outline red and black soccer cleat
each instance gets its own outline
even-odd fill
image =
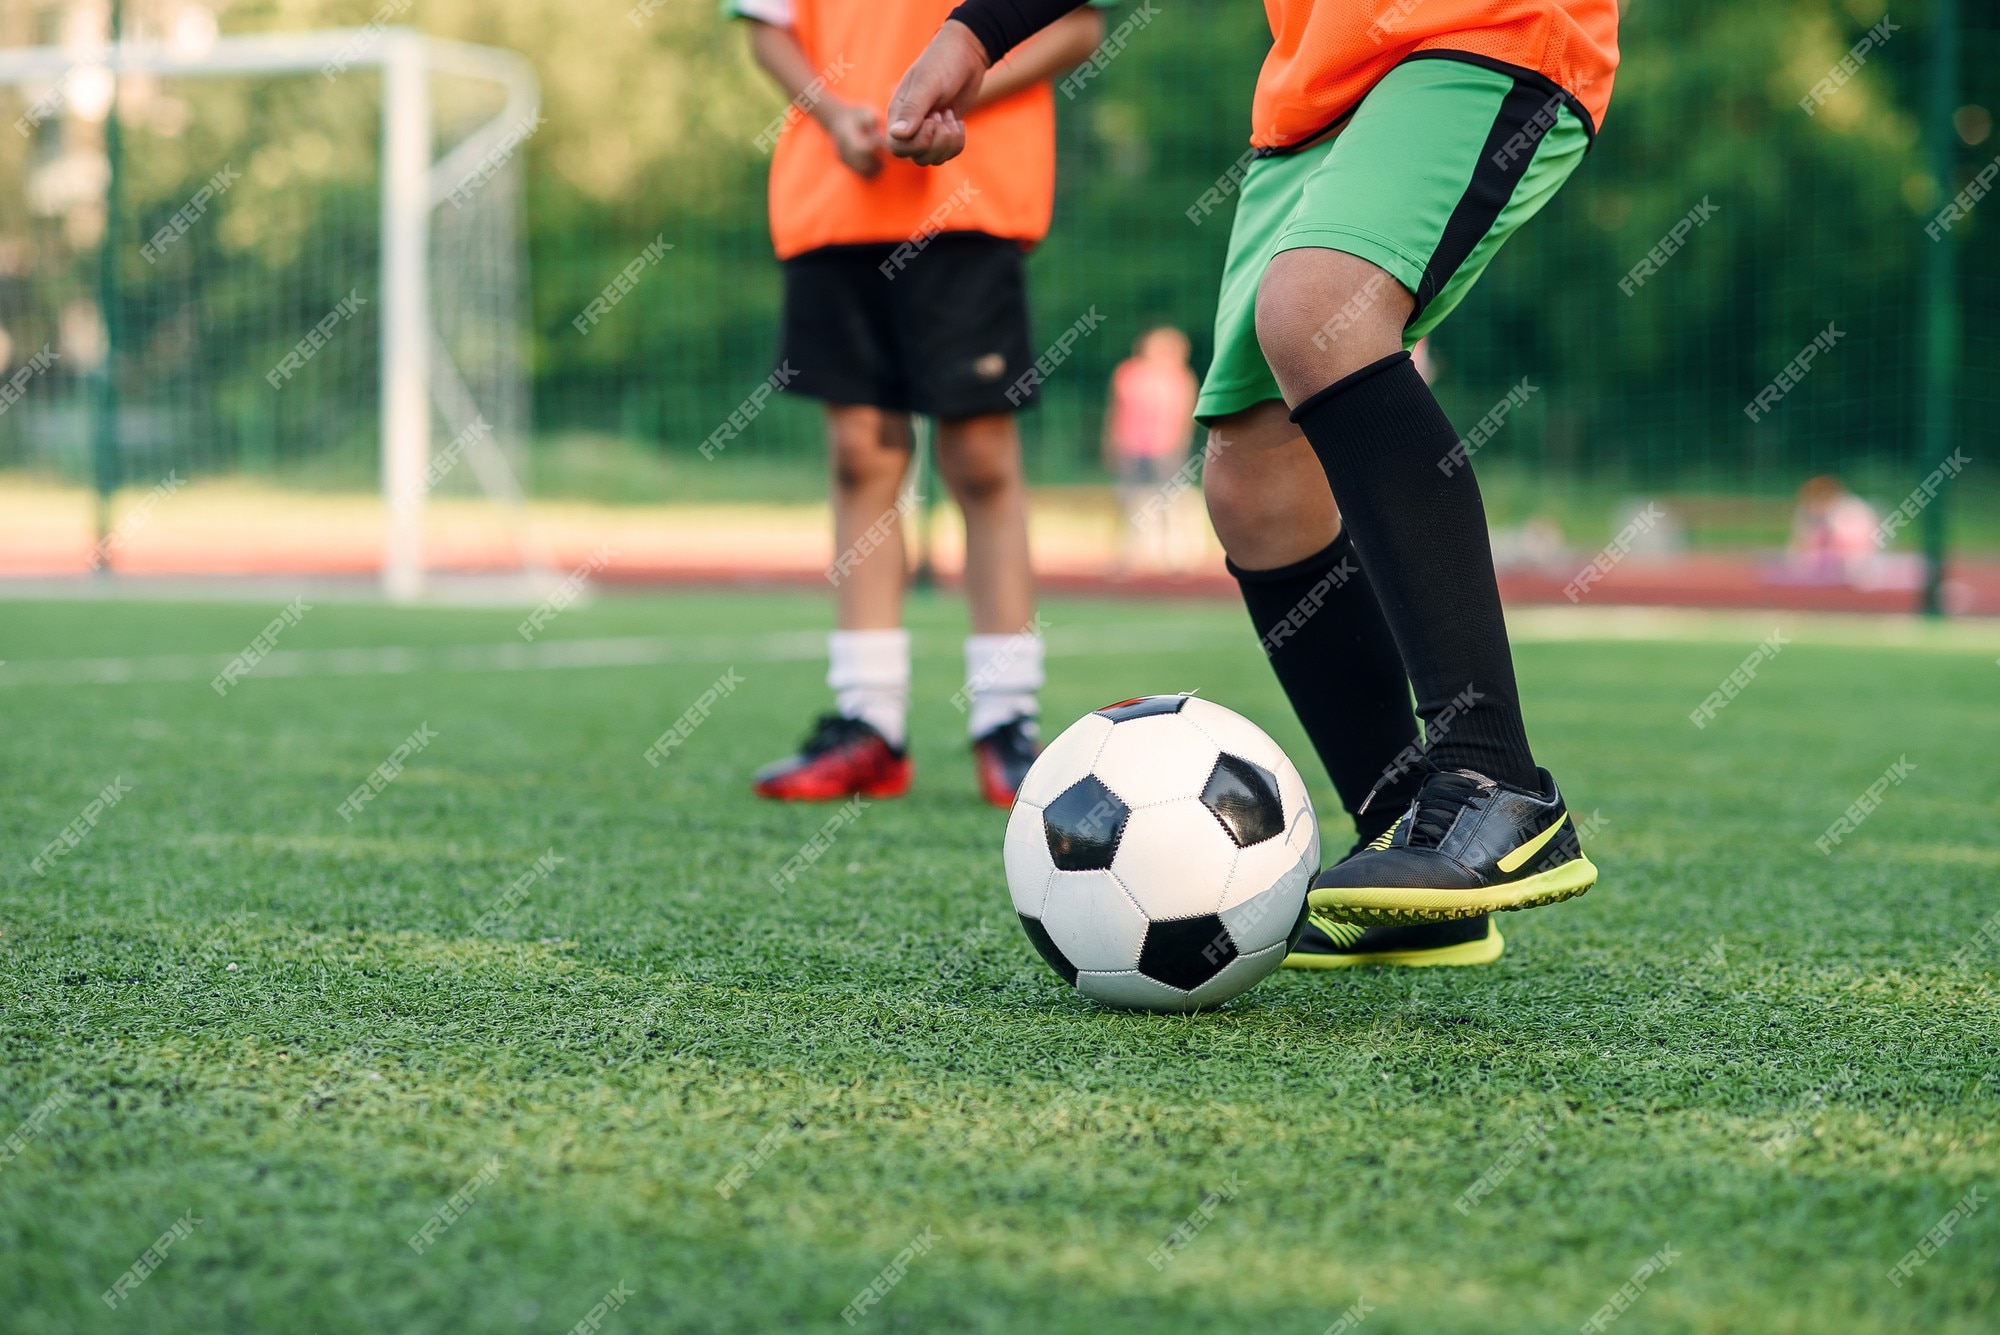
[[[1011,808],[1023,779],[1039,754],[1035,738],[1033,719],[1018,717],[984,734],[972,743],[972,750],[982,795],[987,802],[1001,808]]]
[[[896,797],[908,792],[913,766],[906,752],[892,748],[882,734],[865,721],[829,714],[821,716],[797,754],[762,768],[754,775],[754,791],[761,797],[790,801],[834,801],[858,795],[868,797]]]

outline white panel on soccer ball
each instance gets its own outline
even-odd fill
[[[1045,930],[1064,956],[1079,970],[1119,970],[1136,968],[1146,932],[1146,918],[1115,877],[1105,871],[1057,872],[1050,881],[1040,917]]]
[[[1085,995],[1105,1004],[1121,1008],[1169,1012],[1191,1010],[1197,1005],[1190,994],[1147,977],[1134,970],[1121,972],[1078,972],[1076,988]]]
[[[1179,714],[1161,714],[1117,723],[1092,766],[1093,773],[1132,808],[1201,794],[1219,754],[1208,735],[1185,722]]]
[[[1206,734],[1220,750],[1242,757],[1274,772],[1290,764],[1283,751],[1263,730],[1233,711],[1200,698],[1189,698],[1178,716]]]
[[[1248,990],[1278,969],[1286,952],[1285,942],[1281,938],[1277,943],[1256,952],[1240,955],[1214,977],[1188,994],[1192,1005],[1205,1008],[1216,1006]]]
[[[1275,885],[1295,876],[1303,859],[1284,837],[1266,840],[1239,851],[1227,886],[1220,902],[1220,912],[1245,903]]]
[[[1224,893],[1238,850],[1219,820],[1197,797],[1189,796],[1130,812],[1112,869],[1151,920],[1186,918],[1214,912]]]
[[[1257,880],[1268,887],[1258,892],[1246,881],[1241,888],[1248,892],[1244,897],[1233,899],[1219,915],[1238,951],[1246,955],[1284,941],[1297,920],[1316,867],[1310,868],[1276,840],[1268,846],[1283,862],[1273,878],[1270,860],[1257,860]],[[1239,857],[1239,867],[1264,848],[1246,850]],[[1232,883],[1232,897],[1240,887]]]
[[[1114,726],[1110,720],[1093,713],[1084,716],[1050,742],[1025,776],[1017,795],[1017,801],[1044,807],[1063,791],[1089,773],[1098,750]]]
[[[1303,803],[1296,811],[1285,841],[1298,857],[1313,863],[1316,871],[1320,864],[1321,854],[1320,833],[1317,818],[1309,803]]]
[[[1040,916],[1048,882],[1055,870],[1048,849],[1041,808],[1017,801],[1011,811],[1003,845],[1003,861],[1010,894],[1017,912],[1036,917]]]
[[[1311,805],[1305,782],[1296,767],[1288,761],[1273,771],[1278,779],[1281,803],[1284,810],[1290,812],[1303,807],[1310,815]]]

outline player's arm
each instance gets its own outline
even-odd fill
[[[987,72],[1016,46],[1081,6],[1083,0],[968,0],[959,6],[903,78],[890,103],[888,146],[892,152],[925,165],[938,165],[963,150],[964,130],[960,117],[974,106]]]
[[[845,166],[867,178],[880,172],[882,141],[878,116],[872,108],[842,100],[830,92],[790,26],[745,14],[752,57],[790,99],[818,121],[831,137]]]
[[[1103,40],[1104,26],[1100,12],[1093,7],[1075,9],[1025,41],[986,73],[973,104],[975,108],[989,105],[1082,64]]]

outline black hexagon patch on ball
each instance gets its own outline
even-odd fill
[[[1141,975],[1187,992],[1209,981],[1238,956],[1236,946],[1219,916],[1211,914],[1187,918],[1149,922],[1141,951],[1139,969]]]
[[[1225,752],[1220,755],[1200,797],[1239,847],[1248,847],[1283,834],[1285,826],[1284,813],[1275,775],[1258,764]]]
[[[1086,776],[1060,794],[1042,813],[1050,857],[1058,869],[1071,871],[1108,870],[1116,853],[1130,809],[1095,776]]]

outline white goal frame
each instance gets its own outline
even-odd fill
[[[382,570],[383,593],[393,601],[414,601],[425,589],[424,517],[431,446],[431,398],[464,400],[465,390],[438,337],[430,309],[429,228],[432,214],[470,173],[501,145],[512,128],[537,116],[541,101],[531,63],[515,52],[429,36],[411,28],[387,26],[218,37],[196,54],[161,43],[116,43],[87,52],[56,46],[0,50],[0,86],[58,80],[76,66],[98,65],[114,75],[130,73],[185,77],[319,73],[328,68],[379,68],[382,75],[380,338],[380,469],[387,524]],[[430,74],[441,73],[487,80],[505,91],[500,112],[433,161]],[[497,500],[518,508],[522,498],[518,482],[497,443],[483,437],[468,444],[481,484]]]

